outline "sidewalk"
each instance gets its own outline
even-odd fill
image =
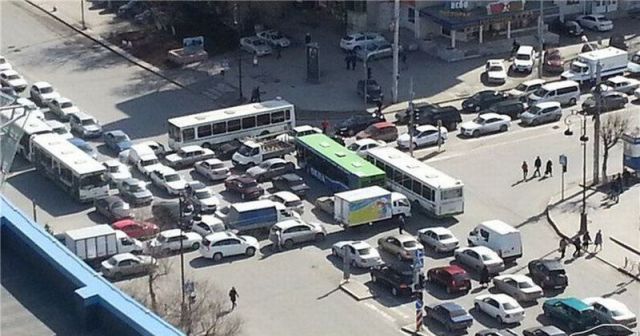
[[[593,244],[589,249],[590,253],[581,255],[587,259],[595,257],[601,260],[624,273],[640,280],[640,184],[637,183],[620,194],[618,203],[608,197],[605,191],[588,189],[586,193],[586,210],[588,217],[588,230],[593,241],[597,231],[602,229],[603,237],[603,249],[597,253],[593,253]],[[547,216],[550,223],[561,236],[572,238],[577,234],[580,228],[580,214],[582,210],[582,188],[575,185],[565,191],[565,199],[561,201],[561,195],[557,195],[551,198],[547,208],[548,212]],[[574,250],[573,245],[568,245],[566,257],[570,258]]]

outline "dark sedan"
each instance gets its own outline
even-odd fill
[[[449,331],[460,330],[465,330],[471,326],[473,322],[473,318],[464,308],[457,304],[452,302],[444,302],[446,303],[427,305],[425,307],[426,318],[427,317],[439,322]]]
[[[118,196],[109,196],[101,198],[95,200],[94,204],[96,211],[107,218],[110,222],[117,221],[122,219],[131,218],[131,212],[129,204],[124,201]]]
[[[496,103],[506,100],[508,97],[507,95],[498,91],[492,90],[485,90],[477,93],[462,102],[462,110],[468,112],[478,112],[491,106]]]
[[[253,200],[258,198],[264,194],[264,190],[258,183],[255,178],[247,175],[240,175],[238,176],[232,176],[226,179],[224,183],[227,191],[235,192],[240,194],[243,200]]]
[[[131,140],[127,134],[120,130],[115,130],[106,132],[102,135],[106,146],[117,153],[130,148],[132,144]]]
[[[554,259],[537,259],[529,262],[528,267],[532,280],[543,288],[547,288],[562,289],[568,287],[568,279],[562,263]]]
[[[304,197],[310,188],[305,182],[303,178],[297,175],[292,173],[288,173],[281,176],[276,177],[272,180],[273,186],[275,189],[283,191],[290,191],[299,196]]]
[[[613,91],[601,92],[602,103],[601,106],[601,112],[607,112],[615,110],[624,108],[628,101],[628,97],[624,94],[619,92]],[[593,96],[588,97],[582,105],[582,108],[585,113],[590,115],[596,113],[597,108],[595,96],[591,95]]]
[[[372,268],[370,272],[372,283],[381,284],[391,289],[392,295],[397,296],[405,295],[407,296],[412,294],[411,286],[413,278],[410,272],[400,272],[386,265],[380,265]]]
[[[369,126],[373,124],[384,120],[384,116],[379,116],[372,114],[357,114],[359,115],[354,115],[339,123],[335,127],[337,135],[350,137],[365,129]]]

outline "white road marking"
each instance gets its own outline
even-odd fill
[[[394,323],[396,322],[396,319],[392,316],[387,313],[381,309],[380,309],[373,304],[369,302],[365,302],[364,305],[370,309],[380,314],[381,315],[386,319]],[[406,317],[406,314],[400,314],[404,317]]]

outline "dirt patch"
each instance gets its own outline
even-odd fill
[[[183,44],[170,34],[159,31],[131,31],[116,34],[106,39],[110,42],[121,47],[126,50],[134,56],[151,64],[162,69],[170,68],[176,66],[167,61],[167,54],[169,50],[181,48]]]

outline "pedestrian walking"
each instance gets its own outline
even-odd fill
[[[549,160],[546,162],[546,166],[544,176],[546,177],[547,175],[552,176],[552,162],[553,161]]]
[[[236,290],[233,286],[229,292],[229,297],[232,304],[232,311],[237,305],[237,303],[236,302],[239,297],[239,295]]]
[[[580,256],[581,241],[579,236],[578,236],[573,240],[573,244],[575,248],[575,250],[573,254],[573,257],[577,257]]]
[[[619,196],[621,192],[620,187],[619,189],[619,185],[615,180],[611,182],[610,187],[610,199],[617,203],[619,202]]]
[[[329,123],[327,119],[326,118],[321,122],[322,133],[326,135],[328,131],[329,127]]]
[[[542,164],[541,159],[539,156],[537,156],[534,162],[535,172],[534,170],[533,177],[539,176],[541,175],[540,170]]]
[[[522,171],[523,175],[523,181],[526,181],[528,173],[528,166],[526,161],[523,161],[522,165],[521,166]]]
[[[282,234],[281,230],[277,230],[275,231],[276,239],[276,247],[278,251],[281,251],[282,249]]]
[[[602,249],[603,239],[602,235],[602,231],[603,230],[599,229],[595,236],[594,243],[595,247],[594,248],[594,252],[603,250]]]
[[[255,55],[253,57],[253,63],[252,61],[253,67],[257,67],[258,65],[258,57],[259,56]]]
[[[401,50],[400,53],[400,59],[402,63],[402,67],[404,70],[408,69],[407,64],[407,56],[405,51],[403,50]]]
[[[276,59],[280,59],[281,57],[281,49],[282,49],[280,45],[278,44],[275,45],[276,53]]]
[[[350,54],[350,58],[351,70],[355,71],[356,69],[357,61],[357,57],[355,53],[355,52],[352,51]]]
[[[348,55],[345,55],[345,59],[346,67],[347,70],[351,70],[351,58],[350,54],[346,54]]]
[[[588,251],[588,247],[591,242],[591,238],[589,232],[587,231],[583,234],[582,241],[582,246],[585,251]]]
[[[561,238],[560,242],[559,243],[559,251],[561,254],[560,259],[563,259],[565,256],[566,249],[568,244],[567,240],[565,238]]]
[[[400,215],[398,218],[398,225],[399,233],[402,235],[405,229],[406,222],[404,216]]]
[[[479,282],[482,287],[484,288],[488,287],[488,286],[490,279],[490,275],[487,266],[484,266],[482,270],[481,270]]]

